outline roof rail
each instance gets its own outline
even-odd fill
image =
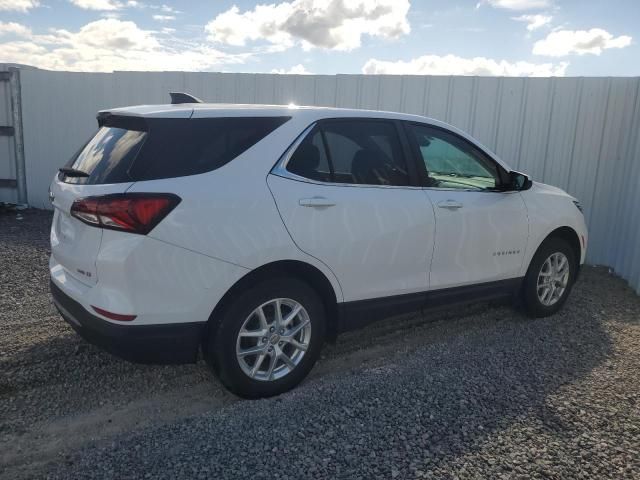
[[[203,101],[194,96],[187,93],[181,92],[170,92],[171,104],[199,103],[203,103]]]

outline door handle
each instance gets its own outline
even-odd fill
[[[324,197],[313,197],[311,198],[304,198],[299,200],[299,205],[305,207],[325,208],[328,207],[335,206],[335,202],[332,201]]]
[[[454,200],[449,199],[449,200],[442,201],[437,204],[438,208],[443,208],[451,210],[455,210],[459,209],[463,207],[463,204]]]

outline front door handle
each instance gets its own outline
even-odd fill
[[[442,201],[437,204],[438,208],[443,208],[451,210],[455,210],[459,209],[463,207],[463,204],[454,200],[449,199],[449,200]]]
[[[335,206],[335,202],[332,201],[324,197],[314,197],[310,198],[304,198],[299,200],[299,205],[305,207],[325,208]]]

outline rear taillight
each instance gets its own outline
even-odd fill
[[[170,213],[181,200],[178,196],[172,194],[156,193],[126,193],[124,194],[114,194],[82,198],[77,200],[73,203],[70,211],[72,216],[89,225],[103,228],[142,234],[147,234],[164,218]]]

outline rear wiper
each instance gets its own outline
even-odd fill
[[[59,168],[59,173],[60,172],[67,176],[72,177],[87,177],[91,176],[88,173],[81,170],[76,169],[68,167],[61,167],[63,168]]]

